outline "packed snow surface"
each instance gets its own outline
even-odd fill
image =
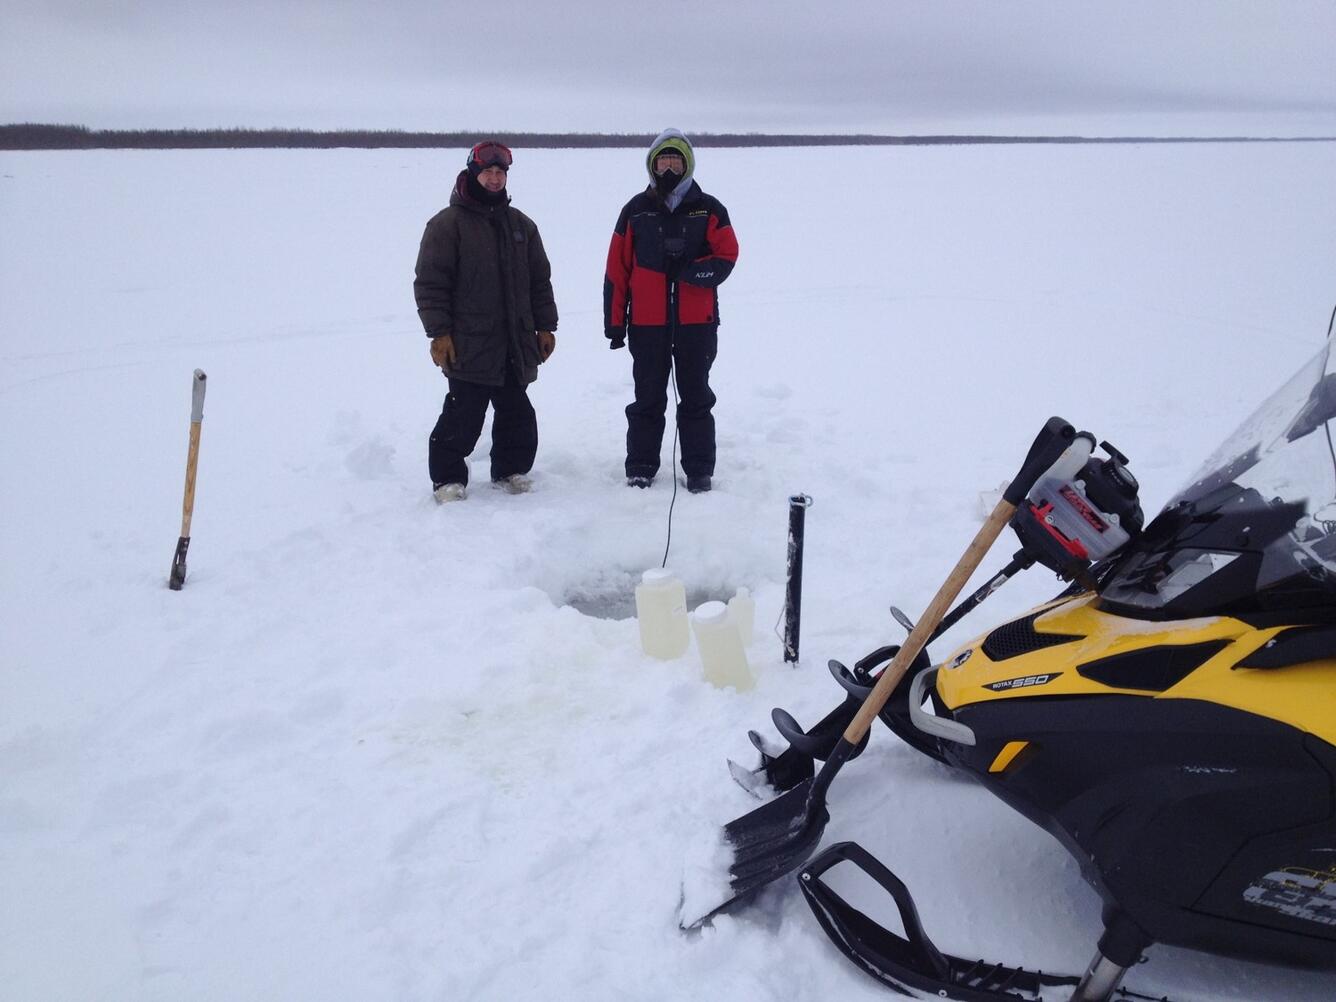
[[[871,1000],[886,994],[828,944],[789,878],[693,935],[676,926],[684,879],[718,852],[718,828],[757,803],[728,777],[727,757],[754,764],[747,728],[776,740],[768,712],[778,704],[809,725],[842,698],[823,667],[903,637],[886,608],[923,609],[981,522],[980,498],[1010,476],[1045,418],[1058,413],[1126,452],[1153,513],[1246,413],[1319,347],[1336,297],[1336,144],[1314,143],[699,150],[697,178],[730,208],[742,255],[722,293],[716,490],[673,498],[670,447],[652,490],[627,490],[621,468],[630,358],[606,348],[600,316],[603,259],[617,211],[644,182],[640,151],[518,151],[509,187],[547,242],[562,319],[555,354],[532,389],[542,440],[529,495],[490,489],[484,432],[467,501],[437,507],[426,475],[426,439],[445,392],[415,314],[410,281],[422,224],[446,202],[463,150],[0,153],[0,609],[0,995],[13,1000]],[[856,839],[905,878],[942,949],[1058,971],[1081,971],[1100,936],[1099,902],[1059,843],[980,788],[909,750],[878,724],[870,747],[832,785],[826,841]],[[672,510],[668,565],[686,582],[691,606],[749,587],[757,602],[753,692],[706,685],[695,651],[668,663],[641,654],[630,594],[641,572],[663,562]],[[1183,1000],[1317,1000],[1336,991],[1331,978],[1155,946],[1128,985]],[[788,496],[809,493],[800,665],[786,665],[773,625],[783,604]],[[208,372],[188,579],[180,593],[165,586],[180,523],[192,369]],[[1057,582],[1038,569],[1009,583],[938,645],[941,651],[1053,594]],[[979,571],[979,583],[1011,555],[1005,539]]]

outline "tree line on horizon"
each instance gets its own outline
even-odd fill
[[[426,132],[391,130],[319,130],[272,128],[150,129],[119,129],[97,130],[81,125],[16,123],[0,125],[0,150],[156,149],[355,148],[467,148],[486,138],[517,148],[647,148],[657,133]],[[1056,143],[1110,143],[1332,141],[1321,137],[1282,138],[1278,137],[1110,137],[1050,136],[715,133],[692,133],[692,144],[703,148],[746,147]]]

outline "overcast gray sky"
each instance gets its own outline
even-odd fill
[[[60,122],[98,127],[253,127],[653,131],[670,122],[694,131],[892,132],[1001,131],[1014,124],[1036,131],[1136,132],[1149,114],[1180,121],[1184,133],[1336,135],[1336,0],[1119,0],[1115,2],[972,0],[508,0],[144,0],[0,0],[0,122]]]

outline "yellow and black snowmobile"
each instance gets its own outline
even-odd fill
[[[938,951],[921,927],[907,887],[867,852],[850,841],[830,846],[800,869],[799,885],[829,937],[863,970],[899,992],[964,1000],[1035,998],[1046,988],[1069,987],[1079,1002],[1137,995],[1119,987],[1124,972],[1155,942],[1275,963],[1336,968],[1336,456],[1331,425],[1336,418],[1336,362],[1330,342],[1242,426],[1144,530],[1127,460],[1105,443],[1108,459],[1092,458],[1093,437],[1081,436],[1018,503],[1010,522],[1023,546],[1009,566],[943,620],[934,637],[1022,567],[1039,562],[1074,584],[1062,595],[952,652],[937,665],[919,653],[877,716],[913,747],[977,778],[992,793],[1055,836],[1070,851],[1104,901],[1104,935],[1084,977],[1053,976],[961,959]],[[774,723],[791,744],[783,753],[754,736],[763,760],[758,770],[732,769],[743,785],[788,789],[811,784],[812,760],[853,758],[846,727],[877,681],[876,667],[898,651],[888,646],[847,669],[832,661],[831,671],[849,693],[845,704],[808,732],[780,709]],[[890,893],[900,909],[905,935],[889,932],[840,897],[822,877],[840,862],[858,866]],[[743,859],[767,814],[780,815],[775,801],[725,829]],[[794,851],[760,879],[802,863]],[[751,891],[747,883],[734,865],[734,890]]]

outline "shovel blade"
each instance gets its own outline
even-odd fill
[[[712,916],[733,906],[780,877],[797,869],[810,857],[820,841],[829,817],[822,797],[813,795],[813,780],[808,779],[782,795],[726,825],[723,839],[734,855],[729,874],[729,897],[697,919],[681,922],[683,929],[696,928]]]
[[[188,536],[181,536],[178,541],[169,576],[169,589],[176,591],[182,590],[186,575],[186,556],[190,540]]]

